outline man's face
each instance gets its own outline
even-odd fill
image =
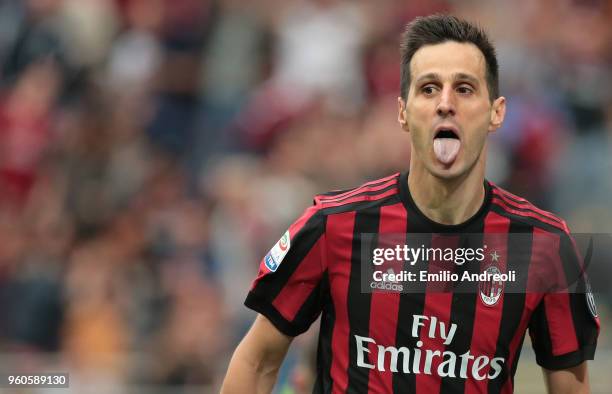
[[[501,96],[491,104],[486,81],[486,63],[483,55],[474,44],[449,41],[444,43],[425,46],[419,49],[411,60],[411,81],[406,102],[399,98],[399,121],[403,128],[410,133],[412,144],[412,156],[411,171],[424,169],[438,178],[452,179],[466,174],[477,166],[484,167],[485,159],[484,151],[487,135],[501,126],[505,112],[505,99]]]

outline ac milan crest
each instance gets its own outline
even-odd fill
[[[483,272],[487,273],[488,280],[479,282],[479,287],[480,297],[483,303],[488,306],[494,306],[498,301],[502,294],[504,285],[503,281],[494,279],[494,275],[499,276],[501,273],[498,267],[494,265],[489,265]]]

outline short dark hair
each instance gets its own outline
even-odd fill
[[[401,97],[406,100],[411,80],[410,62],[416,51],[424,46],[438,44],[448,41],[453,41],[461,43],[472,43],[481,51],[486,62],[486,77],[490,101],[499,97],[499,88],[498,65],[495,48],[483,29],[469,22],[451,15],[435,14],[424,17],[418,17],[407,25],[401,40]]]

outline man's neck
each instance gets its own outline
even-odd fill
[[[465,176],[450,180],[437,178],[424,169],[420,171],[410,171],[408,178],[408,187],[413,200],[420,211],[432,221],[446,225],[454,225],[463,223],[476,214],[482,205],[485,197],[484,180],[484,171],[477,166]]]

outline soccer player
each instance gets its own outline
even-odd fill
[[[512,393],[514,377],[525,333],[529,331],[538,364],[543,368],[546,386],[549,393],[588,393],[587,360],[594,358],[599,322],[590,291],[528,291],[529,284],[548,279],[541,273],[556,265],[563,268],[560,280],[573,281],[571,271],[582,264],[565,221],[485,180],[487,136],[503,124],[506,107],[505,98],[499,95],[497,62],[494,48],[482,29],[453,16],[435,15],[414,20],[403,34],[401,49],[401,90],[398,121],[410,136],[412,150],[409,171],[373,181],[355,189],[316,196],[313,204],[288,230],[261,261],[259,273],[244,303],[260,314],[234,353],[223,386],[222,393],[267,393],[272,390],[278,370],[293,338],[304,332],[321,315],[315,393]],[[484,260],[454,266],[454,273],[477,272],[507,273],[516,270],[517,280],[501,285],[494,281],[470,291],[428,291],[415,292],[385,291],[362,291],[362,266],[373,261],[363,257],[362,248],[369,235],[398,234],[429,234],[429,248],[439,242],[439,235],[481,234],[481,242],[496,245],[494,250],[481,250]],[[510,242],[515,234],[523,235],[522,242]],[[585,279],[579,279],[582,290],[588,289]]]

